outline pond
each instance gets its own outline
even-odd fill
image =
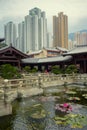
[[[44,93],[45,94],[32,97],[25,99],[17,100],[12,103],[13,108],[13,112],[12,115],[0,118],[0,130],[87,130],[87,87],[83,86],[80,86],[70,85],[68,86],[63,86],[52,88],[48,88],[44,90]]]

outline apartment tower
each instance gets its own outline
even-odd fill
[[[74,35],[74,40],[78,46],[80,44],[87,45],[87,32],[76,32]]]
[[[43,47],[47,47],[47,21],[45,12],[40,10],[41,9],[34,7],[36,8],[34,8],[29,11],[29,15],[25,16],[24,25],[24,40],[25,46],[24,44],[25,50],[25,52],[30,51],[34,51],[42,49]]]
[[[16,40],[16,48],[22,51],[23,52],[25,52],[24,43],[24,21],[22,21],[22,22],[18,24],[18,36]]]
[[[16,25],[12,22],[8,22],[4,27],[4,33],[5,39],[5,43],[8,45],[12,44],[15,48],[16,46]]]
[[[60,12],[58,15],[58,18],[57,16],[53,16],[53,46],[55,47],[60,46],[58,47],[68,48],[68,17],[67,16],[62,13],[64,12]]]

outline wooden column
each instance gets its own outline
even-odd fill
[[[86,65],[86,60],[84,60],[83,63],[83,70],[85,74],[86,72],[86,68],[87,70]]]
[[[18,68],[21,70],[20,60],[19,62],[18,60]]]
[[[42,66],[40,65],[38,65],[38,70],[41,71],[42,71]]]

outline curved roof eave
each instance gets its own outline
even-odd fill
[[[72,56],[59,56],[57,57],[44,58],[28,58],[20,60],[22,61],[22,63],[33,64],[47,63],[60,62],[70,61],[72,58]]]

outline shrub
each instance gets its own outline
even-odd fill
[[[35,69],[34,67],[31,71],[32,73],[36,73],[37,71],[36,67]]]
[[[70,74],[74,73],[72,72],[77,73],[77,71],[78,71],[76,66],[74,65],[70,65],[66,68],[65,73]]]
[[[29,73],[31,70],[30,66],[26,66],[23,68],[24,72]]]
[[[15,67],[9,64],[3,64],[5,65],[1,65],[0,68],[0,76],[2,76],[2,77],[7,79],[16,78],[20,78],[21,77],[21,73],[20,75],[18,68]]]
[[[52,73],[56,74],[60,74],[62,71],[59,66],[55,65],[56,66],[52,66],[51,71]]]
[[[36,73],[38,71],[37,68],[34,67],[32,70],[30,66],[26,66],[23,68],[24,72],[29,73]]]

